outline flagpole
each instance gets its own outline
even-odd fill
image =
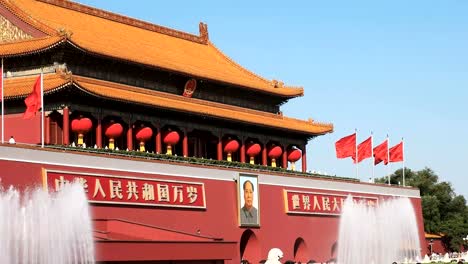
[[[390,146],[389,137],[387,133],[387,160],[388,168],[387,166],[388,180],[388,185],[391,185],[390,167],[389,156],[389,144]]]
[[[375,159],[373,151],[373,133],[371,130],[371,157],[374,157],[374,162],[375,160]],[[374,171],[375,166],[373,161],[372,163],[372,181],[373,183],[375,178]]]
[[[356,170],[356,178],[359,179],[358,164],[358,156],[357,141],[357,129],[355,129],[356,138],[355,143],[355,154]]]
[[[3,74],[4,70],[3,62],[3,58],[2,56],[1,65],[1,119],[2,137],[2,144],[4,144],[4,107],[4,78]]]
[[[43,69],[41,66],[41,73],[40,78],[41,78],[40,82],[41,94],[41,147],[44,148],[44,111],[44,105],[43,98],[44,100],[43,91]]]
[[[402,136],[402,146],[403,162],[403,170],[402,174],[403,182],[403,186],[406,186],[405,181],[405,161],[404,146],[404,139]]]

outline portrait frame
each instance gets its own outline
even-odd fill
[[[240,227],[260,227],[260,196],[258,179],[258,175],[248,174],[239,174],[237,183],[238,193],[238,205],[237,209],[238,215],[238,222]],[[249,182],[252,184],[253,194],[252,204],[253,208],[248,209],[248,205],[246,205],[245,198],[244,183],[248,191],[252,188],[245,182]],[[246,198],[249,199],[249,197]]]

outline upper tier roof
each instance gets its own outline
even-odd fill
[[[243,87],[284,97],[294,97],[303,95],[303,88],[297,87],[288,87],[274,80],[270,81],[247,70],[226,56],[209,41],[207,29],[205,24],[200,23],[200,36],[198,36],[167,28],[64,0],[0,0],[5,7],[24,22],[52,37],[61,36],[77,47],[88,52],[125,60],[197,77]],[[16,54],[24,54],[24,50],[31,49],[31,42],[19,42],[15,44],[6,44],[15,50]],[[0,55],[12,55],[12,51],[6,53],[2,44],[0,48]],[[35,44],[42,50],[47,46],[44,42]]]
[[[301,120],[285,117],[281,115],[274,114],[218,103],[192,98],[187,98],[180,95],[176,95],[130,86],[75,75],[47,74],[44,77],[44,92],[46,95],[54,91],[67,87],[72,86],[94,96],[105,98],[113,100],[139,104],[165,109],[190,113],[207,116],[215,118],[280,129],[285,129],[310,135],[319,135],[328,133],[333,130],[333,125]],[[4,82],[5,90],[5,99],[24,98],[31,93],[35,80],[38,76],[27,76],[29,77],[6,78]]]

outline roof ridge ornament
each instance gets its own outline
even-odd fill
[[[205,44],[207,44],[209,40],[208,25],[206,23],[200,22],[199,25],[199,32],[201,41]]]
[[[284,88],[284,82],[273,79],[271,82],[271,85],[275,88]]]
[[[201,36],[199,36],[174,29],[158,25],[148,22],[100,9],[75,2],[70,1],[66,0],[35,0],[37,1],[64,8],[89,15],[112,21],[155,32],[178,38],[191,41],[202,44],[207,44],[208,38],[208,34],[206,24],[205,25],[203,31],[207,33],[201,34],[202,30],[200,29]],[[202,38],[206,38],[206,42],[203,42]]]
[[[58,32],[58,36],[63,37],[67,39],[70,39],[73,34],[74,33],[70,30],[68,30],[64,28],[60,28],[56,31]]]

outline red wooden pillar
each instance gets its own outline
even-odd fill
[[[98,118],[96,128],[96,145],[98,148],[102,148],[102,123],[101,119]]]
[[[285,147],[283,147],[282,160],[282,168],[287,169],[288,167],[287,152],[287,148]]]
[[[63,143],[64,145],[68,145],[70,144],[69,139],[70,138],[69,135],[70,124],[69,119],[69,109],[66,105],[63,110]]]
[[[127,148],[129,151],[133,150],[133,130],[132,125],[129,125],[127,132]]]
[[[183,155],[184,157],[188,157],[188,131],[186,130],[184,130],[183,143],[182,141],[183,147]]]
[[[44,131],[45,136],[44,134],[45,140],[45,144],[50,144],[50,118],[49,116],[45,116],[44,129],[45,133]]]
[[[161,137],[161,129],[158,125],[158,127],[156,127],[156,135],[155,139],[156,143],[155,141],[156,147],[156,153],[161,154],[162,154],[162,150]]]
[[[302,172],[306,172],[307,170],[307,165],[306,150],[306,146],[305,144],[302,150]]]
[[[220,135],[218,136],[217,151],[217,160],[221,160],[223,159],[222,146],[222,136]]]
[[[240,154],[240,161],[241,163],[245,163],[245,154],[246,156],[245,149],[245,141],[241,138]]]
[[[267,160],[267,148],[266,144],[267,143],[263,144],[262,155],[262,164],[263,166],[267,166],[268,165]]]

